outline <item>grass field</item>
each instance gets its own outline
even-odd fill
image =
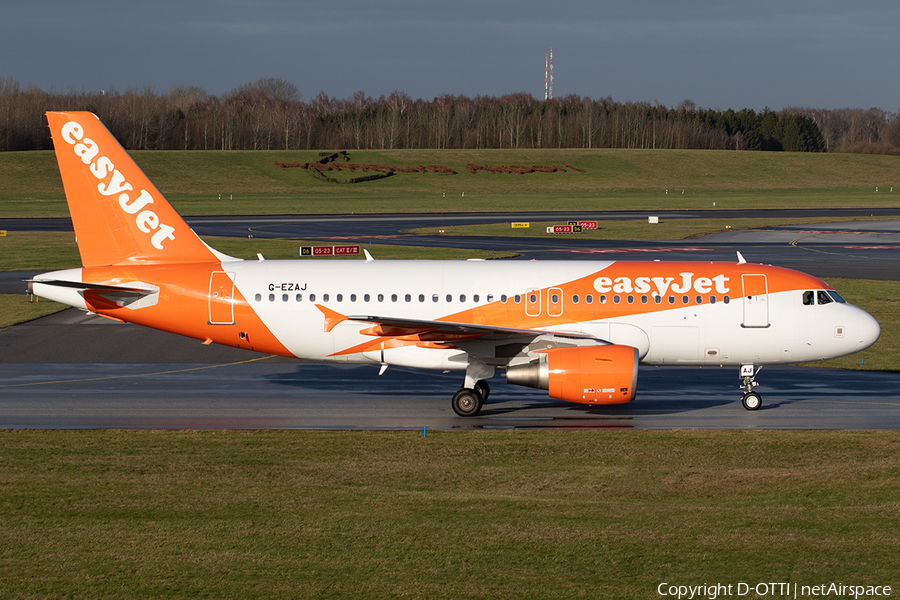
[[[304,170],[278,168],[274,162],[318,161],[318,152],[176,152],[134,152],[135,159],[182,214],[260,214],[557,210],[591,210],[711,208],[714,201],[718,209],[754,208],[877,206],[900,207],[900,157],[862,155],[702,151],[603,150],[567,149],[559,150],[451,150],[350,151],[352,163],[407,165],[444,164],[458,173],[452,176],[433,173],[398,174],[386,179],[356,184],[338,185],[320,181]],[[0,153],[0,217],[67,216],[61,183],[53,152]],[[552,173],[510,174],[471,173],[464,167],[469,163],[499,165],[522,164],[570,164],[582,170]]]
[[[898,432],[643,432],[619,431],[540,432],[417,432],[250,432],[0,431],[0,596],[12,598],[653,598],[660,583],[688,585],[781,582],[899,586],[896,558],[900,549],[900,439]]]

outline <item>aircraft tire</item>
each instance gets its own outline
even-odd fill
[[[759,409],[762,403],[761,396],[755,392],[749,392],[743,395],[742,402],[743,407],[747,410],[754,411]]]
[[[482,379],[477,381],[474,386],[474,390],[481,396],[482,400],[482,404],[486,402],[490,394],[490,388],[486,381]]]
[[[475,390],[467,388],[462,388],[454,394],[451,405],[455,413],[461,417],[469,417],[477,415],[480,411],[483,405],[483,400],[479,393]]]

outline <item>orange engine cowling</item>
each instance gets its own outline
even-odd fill
[[[507,371],[507,379],[509,383],[548,390],[551,397],[577,403],[606,404],[627,403],[635,397],[639,358],[639,351],[634,347],[622,345],[606,345],[601,346],[558,348],[548,350],[540,355],[539,360],[525,365],[512,366]]]

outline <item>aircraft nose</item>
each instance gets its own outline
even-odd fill
[[[865,311],[860,310],[858,318],[858,342],[859,346],[858,350],[862,350],[871,346],[879,339],[881,332],[880,323]]]

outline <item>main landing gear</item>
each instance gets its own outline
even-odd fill
[[[452,400],[452,407],[454,411],[458,416],[465,417],[476,416],[482,408],[490,393],[490,389],[487,383],[483,379],[478,381],[474,384],[474,388],[462,388],[456,392]]]
[[[742,405],[747,410],[758,410],[762,403],[761,395],[752,390],[760,384],[754,380],[762,367],[757,370],[753,364],[742,365],[740,369],[740,377],[742,381],[741,388],[744,392],[742,399]]]

